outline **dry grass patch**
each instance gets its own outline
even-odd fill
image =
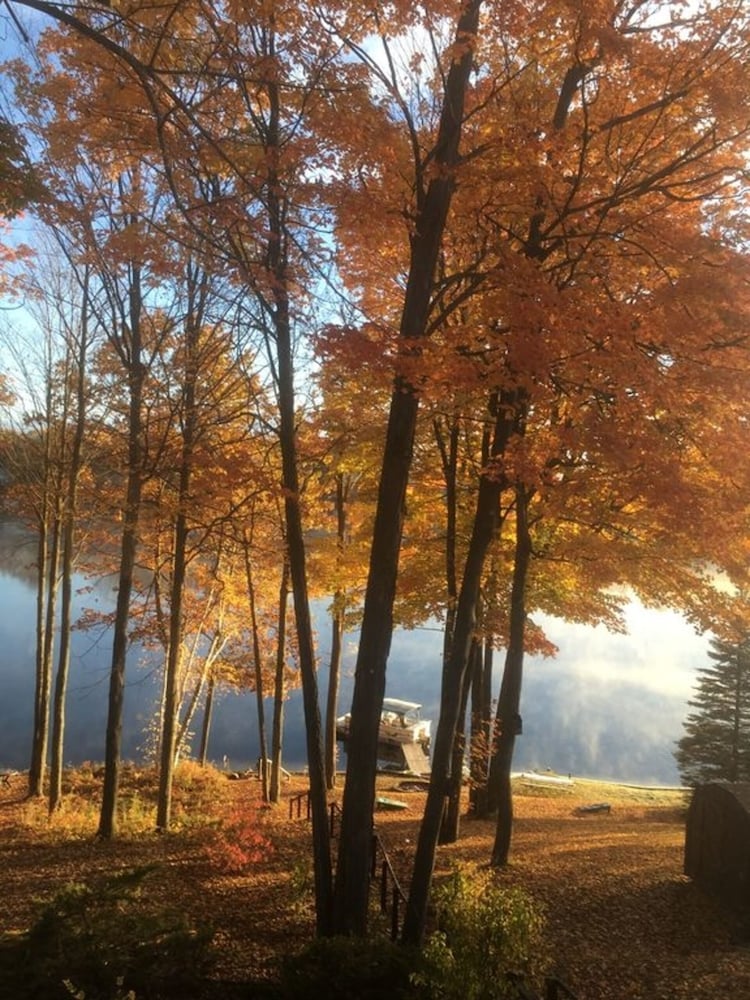
[[[738,938],[739,922],[682,875],[685,799],[683,794],[576,781],[566,789],[545,789],[516,783],[514,835],[511,864],[493,876],[500,884],[526,889],[545,909],[544,950],[550,961],[582,1000],[711,1000],[720,995],[750,996],[750,953]],[[299,951],[312,936],[310,836],[305,820],[289,820],[289,798],[307,786],[300,775],[283,787],[283,802],[275,808],[260,808],[258,781],[230,781],[218,771],[203,772],[192,765],[182,771],[177,787],[176,831],[165,836],[153,835],[153,776],[136,770],[125,782],[123,825],[125,836],[110,844],[95,841],[99,787],[96,772],[70,777],[70,800],[65,812],[48,824],[44,808],[24,802],[22,778],[0,789],[0,927],[5,933],[26,931],[36,914],[36,899],[48,899],[67,884],[149,864],[157,866],[142,890],[149,903],[163,902],[208,920],[214,930],[218,961],[213,976],[227,983],[272,975],[279,956]],[[375,819],[402,883],[407,886],[425,794],[401,791],[397,778],[379,778],[379,792],[408,804],[403,812],[377,812]],[[265,845],[237,871],[217,863],[208,847],[227,816],[254,815]],[[464,818],[459,842],[439,850],[435,878],[443,879],[456,864],[486,865],[494,833],[492,823]],[[607,801],[611,812],[578,815],[579,807]]]

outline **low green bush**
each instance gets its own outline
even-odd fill
[[[438,928],[428,939],[423,954],[423,967],[415,973],[414,980],[435,1000],[498,1000],[516,995],[508,980],[508,972],[514,971],[532,975],[542,952],[543,917],[540,908],[522,889],[495,884],[492,871],[472,868],[455,869],[449,879],[434,890],[433,896]]]
[[[153,907],[142,900],[141,887],[151,868],[142,868],[89,884],[71,884],[45,906],[27,934],[0,945],[0,995],[21,999],[70,1000],[70,996],[84,996],[86,1000],[109,1000],[134,994],[141,1000],[158,1000],[165,996],[188,995],[210,968],[212,933],[206,928],[192,925],[186,915],[173,910]]]

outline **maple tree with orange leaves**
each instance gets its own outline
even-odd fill
[[[501,747],[516,710],[531,613],[536,609],[617,625],[616,586],[680,607],[702,625],[738,610],[711,585],[718,568],[740,583],[747,571],[731,541],[747,534],[746,410],[741,386],[747,375],[747,161],[750,107],[744,72],[750,40],[747,12],[735,1],[702,6],[605,0],[411,5],[329,4],[320,9],[282,3],[208,9],[187,0],[158,8],[19,2],[67,26],[42,43],[62,66],[53,88],[86,119],[88,150],[108,149],[108,177],[133,177],[133,151],[150,164],[151,178],[127,196],[132,223],[112,233],[107,250],[122,264],[143,251],[143,219],[157,196],[171,201],[162,223],[244,298],[246,323],[265,347],[277,409],[285,522],[308,728],[319,931],[365,932],[378,720],[397,599],[410,605],[434,545],[437,517],[446,524],[439,592],[423,606],[448,616],[441,711],[433,752],[432,777],[411,887],[405,938],[417,943],[423,934],[446,783],[455,770],[454,740],[467,691],[471,650],[486,606],[504,606],[491,630],[508,652],[498,732]],[[356,395],[371,386],[382,447],[352,709],[352,734],[334,890],[308,595],[299,358],[340,366]],[[174,264],[148,236],[154,288]],[[438,484],[455,495],[445,513],[427,499]],[[513,740],[503,746],[500,779],[507,791]],[[498,835],[507,847],[511,803],[506,793]],[[325,328],[328,355],[314,357],[316,328]],[[448,462],[446,427],[463,445]],[[51,155],[69,156],[63,129]],[[342,305],[345,322],[331,322],[332,301]]]

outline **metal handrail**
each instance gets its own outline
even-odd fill
[[[399,935],[401,905],[406,905],[407,898],[399,882],[385,847],[378,833],[373,829],[372,840],[372,856],[371,879],[376,880],[378,865],[378,850],[382,856],[380,868],[380,908],[382,913],[387,913],[390,905],[391,926],[390,928],[391,940],[396,941]]]
[[[304,805],[304,812],[306,821],[311,819],[311,803],[309,789],[294,796],[289,799],[289,820],[294,818],[301,819]],[[336,825],[337,819],[341,814],[341,808],[336,801],[331,801],[328,806],[330,835],[333,838],[336,834]]]
[[[406,896],[399,883],[389,857],[378,834],[373,830],[373,839],[371,880],[375,881],[377,874],[378,850],[382,856],[380,876],[380,908],[382,913],[387,913],[390,907],[391,923],[391,938],[395,941],[398,936],[402,903],[406,903]],[[306,790],[289,798],[289,819],[302,818],[304,805],[304,819],[311,820],[311,808],[310,791]],[[342,811],[337,801],[331,801],[328,806],[329,814],[330,834],[332,838],[336,836],[336,825]]]
[[[390,934],[393,941],[397,941],[399,934],[401,913],[407,902],[407,897],[400,884],[382,840],[376,830],[372,830],[372,844],[371,881],[375,881],[378,874],[378,851],[382,855],[379,880],[379,899],[381,913],[387,913],[390,905]],[[571,1000],[577,1000],[576,996],[564,982],[555,976],[547,976],[545,980],[544,1000],[560,1000],[564,998]],[[289,798],[289,818],[301,818],[304,804],[305,818],[310,821],[311,815],[310,791],[307,790]],[[541,1000],[538,994],[525,984],[523,973],[509,972],[507,977],[514,987],[519,1000]],[[341,816],[342,810],[337,801],[330,801],[329,809],[330,836],[334,838],[337,819]]]
[[[299,819],[302,817],[302,805],[305,804],[305,817],[308,821],[311,817],[311,803],[309,789],[294,796],[289,799],[289,818],[291,821],[296,810],[296,818]]]

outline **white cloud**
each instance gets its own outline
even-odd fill
[[[609,684],[621,682],[640,686],[647,690],[681,698],[688,698],[694,686],[696,669],[705,662],[709,639],[708,635],[700,635],[678,612],[645,608],[635,600],[626,609],[627,634],[613,634],[603,627],[588,627],[550,618],[539,619],[549,637],[560,648],[557,657],[551,661],[529,658],[529,673],[546,670],[570,672],[592,684]]]

